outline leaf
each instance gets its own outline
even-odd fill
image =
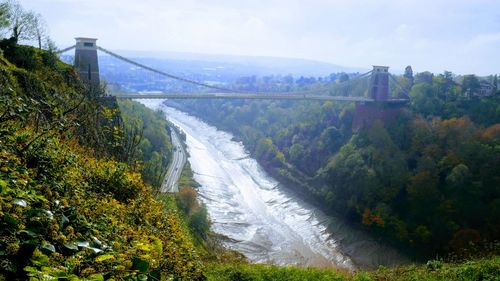
[[[44,210],[44,212],[47,216],[49,219],[53,219],[53,215],[54,216],[52,212],[48,210]]]
[[[105,280],[102,274],[94,274],[90,276],[87,279],[87,280],[92,281],[103,281]]]
[[[70,250],[74,251],[78,251],[78,249],[77,245],[74,244],[76,243],[70,242],[66,242],[62,245],[64,245],[64,247]]]
[[[102,247],[102,243],[99,239],[94,236],[92,238],[93,243],[99,247]]]
[[[44,216],[50,219],[53,219],[53,215],[54,216],[52,212],[48,210],[40,208],[33,208],[28,210],[28,215],[32,217],[35,216]]]
[[[17,227],[19,224],[17,220],[9,214],[5,214],[4,218],[3,218],[6,223],[12,226],[17,228]]]
[[[149,263],[146,261],[139,258],[134,258],[133,261],[133,269],[135,269],[142,273],[148,272],[147,271],[149,267]]]
[[[49,257],[43,254],[39,254],[41,255],[33,255],[30,261],[36,266],[41,267],[47,266],[49,263]],[[43,268],[42,269],[43,271]]]
[[[30,238],[35,238],[39,235],[34,232],[29,230],[20,230],[22,231],[18,231],[19,236],[20,235],[24,235],[23,234]]]
[[[45,243],[47,244],[43,244],[40,248],[41,250],[44,254],[49,255],[55,252],[56,250],[54,246],[55,245],[53,245],[49,243]]]
[[[86,248],[90,248],[90,243],[86,241],[77,241],[77,246],[80,247]]]
[[[112,260],[110,259],[114,260],[115,259],[114,255],[108,254],[106,255],[101,255],[95,258],[95,261],[98,262],[102,262],[108,260]]]
[[[150,280],[161,280],[161,271],[160,269],[156,269],[152,271],[149,274]]]
[[[91,247],[87,248],[90,249],[94,251],[94,253],[97,253],[95,254],[102,252],[102,250],[97,248]]]
[[[13,204],[23,207],[27,207],[27,204],[25,200],[21,199],[15,199],[13,202]]]
[[[0,179],[0,193],[4,192],[3,191],[7,186],[7,182],[3,180]]]
[[[71,221],[63,214],[61,219],[60,224],[61,227],[65,225]]]
[[[37,268],[29,266],[25,266],[27,267],[24,267],[24,271],[30,273],[37,273],[39,272]]]

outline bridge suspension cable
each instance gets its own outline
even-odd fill
[[[257,93],[254,91],[244,91],[221,87],[189,79],[175,75],[159,70],[122,56],[104,48],[99,46],[96,46],[98,50],[103,52],[118,59],[141,68],[158,74],[169,78],[200,86],[211,89],[224,92],[237,93],[269,94],[282,94],[287,92],[263,92]],[[368,76],[373,72],[370,70],[351,79],[332,85],[321,85],[321,88],[299,91],[292,91],[289,93],[300,95],[312,94],[316,94],[319,92],[324,92],[346,87],[348,86],[352,86],[353,83]],[[58,54],[66,52],[76,48],[76,45],[71,46],[56,52]]]
[[[193,84],[220,91],[227,92],[241,92],[236,90],[212,85],[185,78],[167,73],[153,68],[137,62],[124,57],[108,50],[101,47],[97,46],[97,49],[114,57],[121,60],[131,64],[139,67],[156,73],[166,77]]]
[[[394,83],[396,83],[396,85],[400,87],[405,98],[409,98],[409,92],[411,89],[411,88],[407,86],[403,86],[394,76],[395,75],[389,75],[389,76]]]
[[[59,50],[54,53],[59,54],[60,54],[71,50],[77,47],[75,46],[77,45],[73,45],[73,46],[68,47],[61,50]]]
[[[341,87],[349,86],[355,81],[357,81],[367,77],[374,71],[372,70],[371,70],[367,72],[354,77],[355,78],[349,79],[347,80],[339,83],[334,86]]]
[[[116,58],[136,66],[170,78],[189,83],[220,91],[226,92],[241,93],[255,93],[255,91],[244,91],[231,89],[212,85],[200,82],[182,77],[170,74],[160,70],[151,67],[140,63],[117,54],[104,48],[97,46],[97,49]],[[293,94],[309,94],[328,91],[332,89],[329,87],[325,87],[321,89],[316,89],[300,91],[294,91]],[[340,86],[344,84],[348,84],[359,79],[363,78],[372,73],[372,71],[369,71],[354,78],[340,83],[333,86]],[[274,94],[277,92],[261,92],[261,94]]]

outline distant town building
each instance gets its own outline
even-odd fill
[[[480,86],[478,90],[473,94],[476,96],[485,97],[494,95],[495,93],[495,88],[493,84],[489,82],[484,80],[480,80],[479,82]]]

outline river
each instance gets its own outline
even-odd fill
[[[227,238],[224,242],[225,246],[244,254],[251,262],[289,265],[344,268],[348,270],[409,262],[406,258],[393,249],[378,243],[365,234],[350,228],[340,220],[326,215],[319,210],[297,197],[265,172],[255,160],[251,158],[241,142],[234,141],[231,134],[221,131],[197,118],[173,108],[164,106],[160,100],[139,100],[152,109],[161,108],[171,122],[180,127],[186,134],[186,142],[189,161],[194,172],[194,179],[201,184],[199,191],[200,198],[207,208],[212,224],[213,231]]]

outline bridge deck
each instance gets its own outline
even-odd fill
[[[336,101],[375,102],[375,100],[370,98],[362,97],[336,96],[301,94],[279,93],[268,94],[262,93],[187,93],[166,94],[164,93],[158,94],[142,94],[138,93],[132,94],[119,93],[117,94],[113,94],[116,98],[123,99],[248,99],[271,100],[309,100],[332,101]],[[408,101],[405,99],[390,99],[383,102],[403,102]]]

